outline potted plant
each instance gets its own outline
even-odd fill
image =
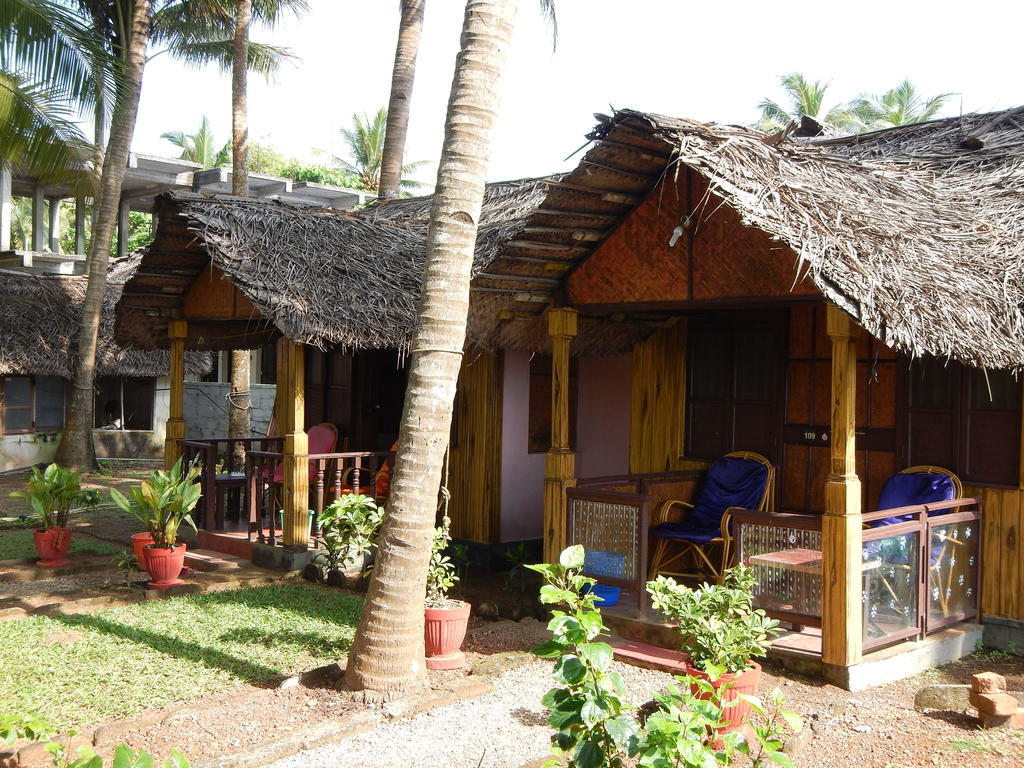
[[[426,662],[428,669],[441,670],[457,669],[464,664],[465,657],[460,649],[467,630],[471,606],[468,602],[448,598],[448,591],[458,580],[453,562],[444,552],[451,540],[449,533],[449,519],[445,517],[442,525],[434,529],[431,557],[428,569],[425,608],[425,640]]]
[[[184,471],[180,458],[169,471],[154,471],[136,488],[131,489],[131,499],[111,488],[112,501],[121,509],[133,515],[146,526],[154,542],[143,547],[144,565],[152,580],[149,584],[150,588],[163,589],[182,583],[178,577],[184,565],[186,543],[177,543],[177,531],[183,521],[197,529],[190,514],[201,496],[201,488],[197,481],[201,470],[193,464]]]
[[[682,639],[681,648],[688,654],[687,668],[689,675],[709,682],[715,689],[722,689],[723,700],[735,702],[725,711],[726,730],[736,730],[750,717],[750,704],[739,695],[756,696],[762,668],[753,658],[764,656],[772,636],[779,634],[778,622],[768,617],[764,611],[753,609],[753,593],[757,582],[750,568],[741,564],[725,571],[723,584],[717,585],[704,584],[694,590],[678,584],[670,577],[661,576],[647,584],[653,607],[671,622],[675,622]]]
[[[10,492],[11,497],[27,499],[36,515],[40,518],[41,528],[33,531],[34,544],[40,557],[38,565],[45,568],[54,568],[67,566],[71,563],[67,557],[71,544],[72,530],[67,526],[72,506],[78,503],[93,505],[98,501],[96,491],[82,490],[78,474],[53,463],[43,471],[33,467],[25,490]]]
[[[318,564],[323,568],[322,577],[331,585],[340,586],[344,584],[344,571],[348,566],[363,572],[367,558],[373,547],[373,541],[382,522],[385,510],[377,505],[373,498],[359,494],[345,494],[331,504],[318,515],[320,534],[325,548],[322,556],[318,556]]]

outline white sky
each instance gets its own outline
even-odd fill
[[[863,92],[882,92],[908,76],[924,94],[956,92],[945,114],[998,109],[1024,104],[1020,40],[1024,7],[1018,0],[932,0],[862,0],[856,3],[769,0],[708,3],[697,0],[558,0],[559,44],[555,52],[537,0],[522,0],[504,87],[505,94],[488,177],[493,180],[539,175],[575,166],[564,158],[583,144],[597,112],[626,107],[705,120],[749,123],[757,117],[756,104],[765,96],[781,99],[778,76],[795,70],[812,79],[831,80],[830,101],[839,102]],[[311,13],[271,31],[255,30],[252,39],[290,47],[300,60],[285,67],[272,84],[250,76],[250,138],[314,162],[316,149],[343,154],[338,128],[350,125],[352,112],[371,112],[387,103],[398,22],[398,0],[310,0]],[[134,148],[141,152],[175,157],[176,149],[158,137],[166,130],[195,131],[206,114],[220,142],[230,139],[230,81],[215,69],[195,72],[161,54],[148,64]],[[464,7],[462,0],[428,0],[419,57],[406,159],[432,161],[420,178],[433,182]]]

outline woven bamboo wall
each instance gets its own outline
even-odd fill
[[[450,456],[449,488],[451,495],[449,513],[452,523],[452,537],[485,543],[497,543],[500,532],[501,423],[503,366],[500,354],[480,353],[467,353],[460,376],[454,410],[454,441]]]
[[[683,446],[685,403],[686,323],[682,321],[672,327],[660,329],[634,348],[631,402],[630,454],[629,465],[631,473],[669,471],[703,467],[704,463],[680,458]]]

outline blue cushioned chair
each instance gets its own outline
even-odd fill
[[[877,507],[879,511],[920,505],[963,498],[963,486],[961,480],[952,472],[943,468],[929,465],[920,465],[905,469],[888,479],[881,490]],[[940,582],[942,567],[963,543],[949,537],[933,533],[933,539],[930,543],[929,566],[933,579]],[[881,540],[864,544],[865,552],[872,556],[879,557],[888,565],[898,568],[908,568],[906,556],[895,557],[882,551]],[[912,515],[892,515],[872,522],[868,527],[879,527],[911,520]],[[899,599],[896,587],[883,577],[882,583],[894,599]],[[940,605],[944,615],[947,613],[945,591],[940,590]]]
[[[733,507],[762,511],[770,509],[775,469],[763,455],[746,451],[730,453],[715,461],[708,470],[702,487],[694,503],[675,500],[666,501],[659,508],[652,531],[656,539],[649,575],[653,578],[660,573],[698,579],[708,573],[721,582],[723,570],[727,567],[731,540],[728,510]],[[673,571],[668,568],[688,562],[695,567],[691,571]],[[715,546],[721,550],[717,565],[707,552]],[[672,519],[680,510],[683,519]]]

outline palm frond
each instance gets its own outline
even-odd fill
[[[3,0],[0,4],[0,69],[17,74],[27,82],[46,83],[50,97],[62,96],[83,110],[91,109],[95,104],[97,92],[100,88],[112,101],[115,90],[115,66],[110,52],[92,31],[87,18],[72,11],[63,4],[47,0]]]
[[[74,121],[74,115],[62,93],[56,92],[44,85],[28,81],[16,74],[0,72],[0,156],[26,173],[45,181],[71,178],[73,185],[86,189],[88,182],[85,165],[91,155],[91,147]]]
[[[233,53],[233,40],[230,36],[219,39],[179,42],[167,48],[170,54],[190,66],[199,67],[215,63],[225,74],[231,70]],[[248,55],[249,69],[267,78],[271,77],[279,71],[282,62],[296,58],[289,49],[273,45],[250,42],[248,46]]]
[[[539,0],[540,7],[542,14],[550,25],[552,38],[552,46],[553,50],[557,48],[558,38],[558,27],[555,4],[555,0]]]

